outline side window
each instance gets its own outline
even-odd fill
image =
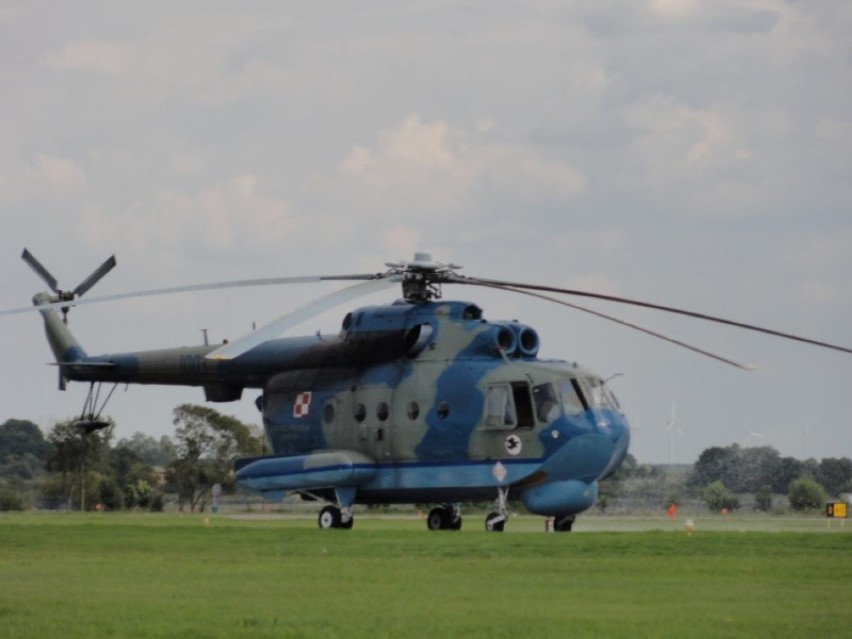
[[[498,430],[515,428],[516,422],[516,416],[512,399],[511,388],[509,384],[494,384],[487,387],[485,401],[485,418],[484,422],[485,428]]]
[[[532,401],[528,384],[524,382],[514,382],[489,385],[486,391],[484,428],[491,430],[508,430],[520,427],[529,428],[533,426],[535,421],[533,410]]]
[[[526,382],[512,382],[513,396],[516,408],[517,424],[518,428],[530,428],[534,426],[535,421],[529,386]]]

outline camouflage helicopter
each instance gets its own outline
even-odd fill
[[[493,501],[496,507],[484,520],[487,531],[503,531],[509,501],[520,500],[529,512],[553,518],[555,531],[570,531],[577,515],[595,504],[599,481],[617,470],[628,452],[631,431],[622,408],[602,377],[576,363],[539,357],[539,336],[533,327],[514,321],[488,321],[475,303],[442,300],[442,284],[488,287],[534,296],[629,326],[741,368],[747,365],[553,296],[557,294],[590,297],[699,318],[851,353],[851,349],[765,328],[667,306],[583,291],[462,276],[458,265],[435,262],[429,254],[417,253],[412,261],[391,262],[382,273],[247,280],[168,288],[82,300],[78,299],[116,265],[112,256],[73,291],[60,291],[55,278],[25,249],[22,257],[53,290],[33,296],[34,306],[0,313],[38,310],[43,317],[47,338],[59,368],[61,390],[69,380],[91,383],[80,426],[86,433],[105,426],[96,405],[102,383],[201,386],[209,402],[236,402],[247,388],[262,390],[256,401],[273,454],[235,461],[237,485],[273,501],[292,493],[327,503],[318,515],[319,528],[352,528],[354,504],[436,503],[426,518],[429,530],[459,530],[463,522],[459,503]],[[89,356],[66,326],[70,306],[135,297],[244,286],[281,285],[321,281],[358,281],[287,314],[242,339],[220,346],[209,345]],[[361,296],[401,284],[402,298],[388,305],[364,307],[345,313],[338,336],[276,337],[301,321]]]

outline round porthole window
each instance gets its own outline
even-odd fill
[[[376,412],[378,420],[383,422],[387,420],[389,415],[389,405],[385,402],[380,402],[377,407],[377,412]]]
[[[363,422],[366,417],[366,409],[364,405],[359,402],[355,407],[354,413],[354,417],[357,422]]]
[[[409,420],[416,420],[419,416],[420,408],[418,402],[413,401],[408,404],[407,409],[407,416]]]
[[[450,408],[448,401],[443,401],[438,404],[437,410],[437,414],[439,418],[444,419],[448,416]]]

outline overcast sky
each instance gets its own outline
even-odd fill
[[[44,286],[19,258],[26,246],[70,289],[113,252],[120,264],[89,296],[182,284],[253,277],[380,271],[387,260],[410,259],[416,249],[465,266],[462,273],[594,290],[698,310],[852,346],[852,8],[848,0],[658,0],[619,2],[184,2],[7,2],[0,3],[0,283],[0,308],[23,306]],[[676,401],[675,462],[692,462],[708,446],[769,445],[796,458],[852,456],[852,356],[602,302],[588,305],[759,366],[746,373],[628,329],[544,302],[501,293],[447,286],[444,297],[476,301],[489,319],[515,318],[539,329],[543,355],[578,361],[611,381],[635,428],[632,452],[641,462],[667,462],[670,453],[666,424]],[[214,340],[236,336],[332,289],[329,285],[209,293],[82,307],[70,314],[71,327],[91,355],[201,343],[203,327]],[[37,313],[0,317],[3,339],[0,417],[34,419],[44,430],[81,410],[87,387],[77,383],[61,394]],[[180,403],[204,401],[201,389],[132,387],[117,391],[106,411],[118,421],[117,436],[172,434],[171,410]],[[215,406],[248,422],[261,423],[249,390],[241,402]],[[346,307],[304,325],[303,332],[336,332]],[[367,304],[393,300],[386,292],[363,300]]]

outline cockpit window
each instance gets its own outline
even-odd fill
[[[570,379],[568,380],[562,380],[559,384],[559,393],[563,409],[567,415],[575,416],[583,413],[588,408],[580,387],[576,379]]]
[[[560,400],[555,385],[551,383],[536,385],[533,389],[533,393],[536,415],[540,422],[549,422],[560,416]]]
[[[593,378],[589,377],[582,380],[584,389],[586,390],[586,394],[590,402],[594,407],[609,408],[620,410],[618,402],[612,392],[608,389],[603,381],[597,378]]]
[[[582,384],[586,393],[587,399],[593,407],[603,407],[607,406],[606,397],[603,390],[603,385],[601,380],[593,378],[586,378],[582,380]]]

